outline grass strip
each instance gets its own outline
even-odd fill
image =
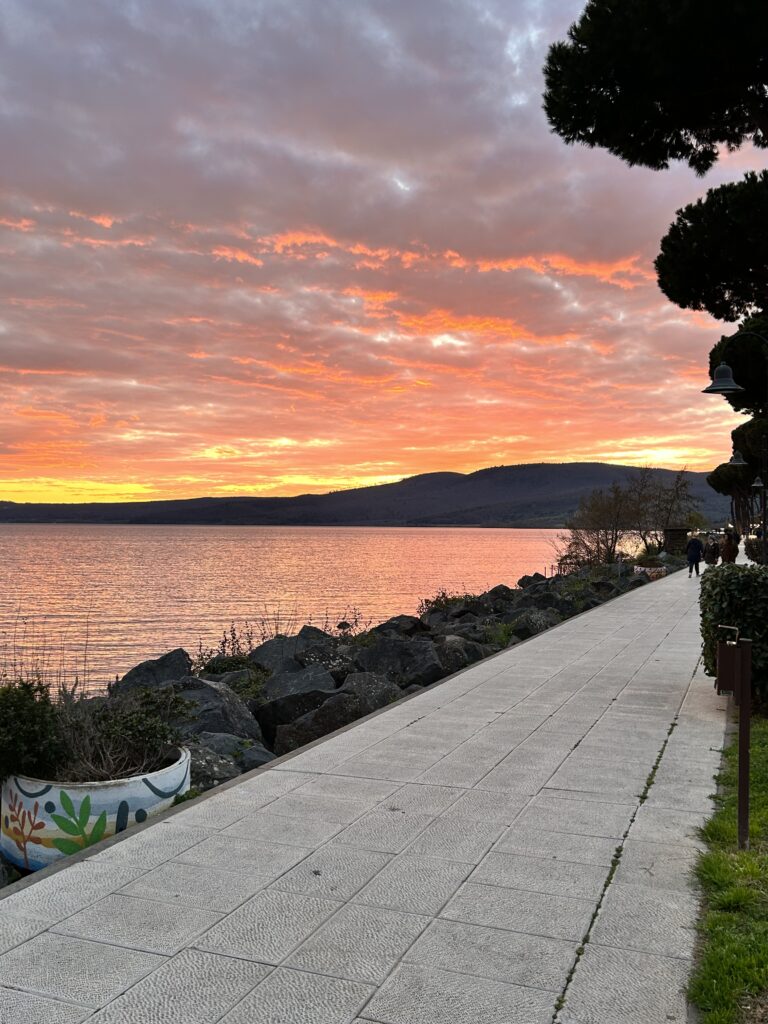
[[[696,871],[704,896],[704,909],[700,923],[700,938],[696,966],[689,985],[689,997],[702,1013],[702,1024],[755,1024],[768,1021],[768,718],[753,718],[751,746],[751,789],[750,850],[737,850],[737,738],[726,748],[715,814],[701,830],[708,849],[700,855]]]

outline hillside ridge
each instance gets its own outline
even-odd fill
[[[639,472],[638,467],[588,462],[584,463],[536,463],[488,467],[468,473],[436,472],[420,474],[392,483],[289,497],[205,497],[128,502],[50,503],[19,503],[0,500],[0,523],[88,523],[150,525],[391,526],[484,526],[561,527],[583,497],[596,488],[609,486]],[[717,524],[728,517],[729,503],[707,486],[705,472],[688,474],[704,515]],[[674,470],[658,469],[659,473],[671,479]]]

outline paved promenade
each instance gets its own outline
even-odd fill
[[[0,899],[0,1024],[368,1024],[665,1024],[686,1021],[685,985],[695,937],[696,898],[686,877],[696,851],[695,828],[707,817],[725,724],[724,702],[696,669],[699,654],[697,582],[680,573],[592,610],[264,770],[185,807],[96,853]]]

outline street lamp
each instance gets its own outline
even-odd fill
[[[768,435],[763,434],[761,438],[761,473],[752,484],[753,489],[759,489],[761,493],[761,556],[763,565],[768,564],[767,557],[768,539],[766,535],[766,480],[768,480]],[[727,396],[742,392],[746,390],[734,380],[731,369],[726,363],[722,362],[715,369],[712,383],[701,393]],[[768,338],[757,332],[748,330],[739,332],[735,337],[750,336],[757,338],[763,344],[763,352],[766,362],[766,371],[768,375]],[[735,465],[747,465],[740,453],[735,451],[729,463]],[[766,387],[766,403],[768,403],[768,377]],[[761,412],[766,416],[766,406]]]
[[[726,363],[721,362],[714,372],[713,382],[707,388],[703,389],[702,393],[707,394],[713,394],[726,396],[744,391],[745,389],[736,383],[733,378],[731,369]]]

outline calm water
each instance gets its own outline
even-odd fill
[[[501,582],[511,585],[524,573],[545,570],[554,560],[554,530],[434,528],[188,527],[57,525],[1,525],[0,530],[0,668],[8,670],[41,654],[50,671],[85,674],[93,686],[173,647],[182,646],[194,654],[200,641],[213,647],[229,623],[268,619],[286,631],[307,621],[334,625],[357,609],[371,625],[394,614],[415,612],[420,599],[440,590],[479,592]]]

